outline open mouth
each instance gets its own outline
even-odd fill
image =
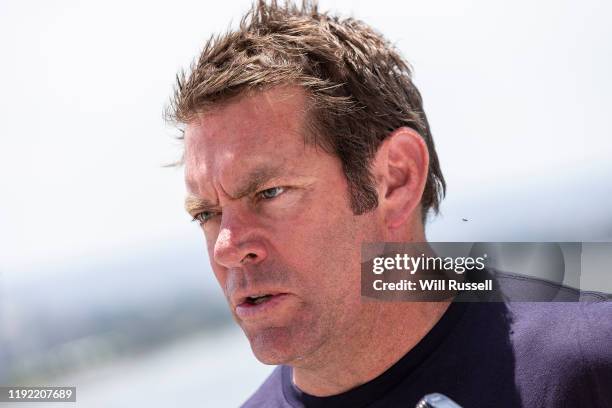
[[[269,300],[273,295],[269,294],[265,295],[257,296],[250,296],[245,299],[245,303],[252,305],[257,305],[265,302]]]

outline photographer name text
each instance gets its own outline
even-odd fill
[[[493,287],[492,279],[487,279],[482,282],[463,282],[451,279],[450,280],[442,279],[435,280],[433,279],[428,280],[422,279],[417,282],[406,280],[402,280],[395,282],[385,282],[382,280],[375,280],[373,283],[374,290],[379,291],[448,291],[491,291]]]

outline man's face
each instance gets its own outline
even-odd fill
[[[185,138],[185,167],[189,212],[201,220],[213,271],[229,303],[232,314],[247,336],[257,358],[266,363],[275,364],[304,361],[341,342],[341,338],[357,326],[361,312],[360,293],[360,246],[362,241],[374,241],[381,237],[375,212],[355,217],[350,208],[347,182],[338,159],[304,142],[303,123],[306,97],[298,87],[279,87],[240,98],[203,115],[187,126]]]

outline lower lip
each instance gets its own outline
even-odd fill
[[[262,317],[267,314],[273,313],[277,308],[278,310],[290,295],[283,293],[281,294],[273,295],[267,300],[259,304],[255,304],[244,302],[237,306],[235,310],[237,317],[243,320]]]

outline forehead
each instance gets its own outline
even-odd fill
[[[305,148],[303,127],[306,107],[306,93],[298,87],[278,87],[238,98],[199,115],[197,119],[187,125],[185,133],[185,166],[187,187],[193,192],[197,194],[202,180],[224,176],[228,172],[246,172],[251,167],[263,164],[274,166],[289,162],[299,161],[304,155]]]

